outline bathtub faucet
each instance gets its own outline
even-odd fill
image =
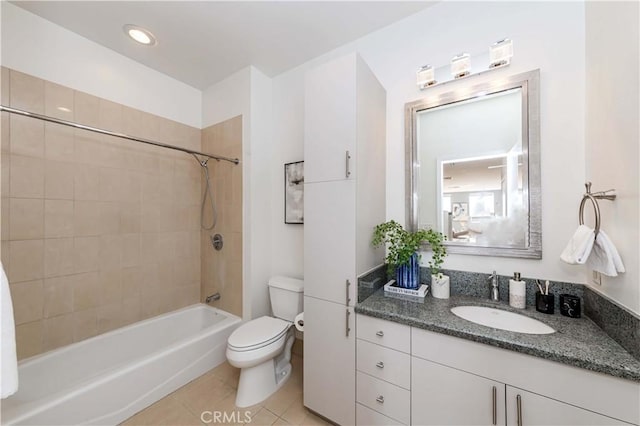
[[[206,303],[208,304],[214,301],[220,300],[221,296],[219,292],[218,292],[206,297],[205,302]]]

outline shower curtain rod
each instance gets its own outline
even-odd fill
[[[5,111],[10,113],[24,116],[71,127],[85,130],[101,134],[151,145],[175,150],[194,155],[199,155],[211,159],[227,161],[237,165],[240,161],[236,158],[232,158],[205,153],[184,148],[172,145],[141,138],[131,136],[121,133],[110,131],[52,117],[18,109],[0,105],[0,111]]]

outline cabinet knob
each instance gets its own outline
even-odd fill
[[[384,396],[380,395],[376,398],[376,400],[377,402],[383,404],[384,402]]]
[[[380,362],[376,363],[376,367],[380,368],[381,369],[385,368],[384,367],[384,363],[382,361],[378,361]]]
[[[377,331],[376,334],[376,336],[381,337],[385,336],[384,335],[384,332],[380,330],[381,331]]]

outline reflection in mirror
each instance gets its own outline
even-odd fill
[[[540,202],[537,71],[497,82],[445,94],[439,97],[407,104],[408,161],[413,166],[408,169],[407,182],[411,191],[408,200],[408,222],[411,228],[436,228],[448,237],[449,252],[535,258],[541,258],[540,217]]]

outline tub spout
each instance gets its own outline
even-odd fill
[[[206,297],[205,302],[206,303],[208,304],[214,301],[220,300],[221,296],[219,292],[218,292]]]

